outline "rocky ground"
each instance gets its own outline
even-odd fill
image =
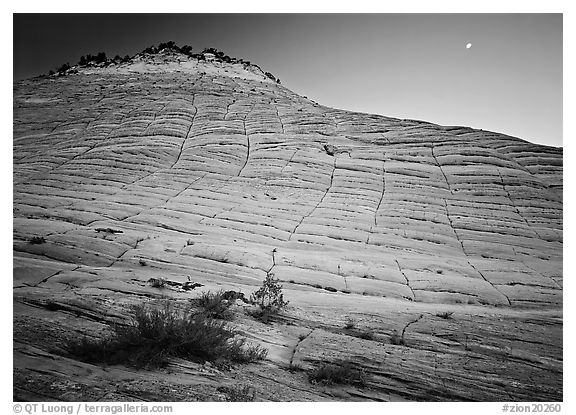
[[[15,400],[128,401],[226,400],[246,386],[256,400],[313,401],[336,400],[405,400],[562,401],[562,150],[537,145],[496,133],[331,109],[296,94],[265,76],[257,66],[158,56],[103,68],[86,68],[69,75],[37,78],[14,83],[14,277],[14,396]],[[182,303],[206,290],[232,289],[251,294],[269,273],[281,280],[289,307],[268,325],[248,315],[249,306],[238,303],[231,325],[268,350],[266,361],[222,370],[212,365],[175,360],[164,369],[150,370],[88,364],[70,358],[63,350],[70,339],[104,335],[112,324],[129,320],[129,306],[160,297]],[[319,363],[348,358],[367,374],[365,387],[310,384],[307,375]],[[203,285],[187,292],[180,287],[188,280]],[[173,282],[162,287],[153,287],[151,277]]]

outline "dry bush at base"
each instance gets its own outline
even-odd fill
[[[436,316],[445,319],[451,319],[451,316],[455,313],[453,312],[439,312],[441,313],[437,313]]]
[[[355,328],[357,321],[353,318],[349,316],[346,318],[345,329],[349,330]]]
[[[236,386],[231,387],[223,386],[216,389],[221,392],[223,392],[226,396],[226,402],[252,402],[256,400],[256,393],[254,388],[250,386],[242,386],[244,387]]]
[[[391,343],[395,345],[405,345],[405,341],[403,336],[402,336],[396,332],[392,334],[392,335],[390,338]]]
[[[214,293],[209,291],[201,293],[200,297],[199,297],[190,301],[203,310],[201,311],[211,318],[225,320],[233,320],[233,313],[230,309],[233,303],[225,299],[225,295],[223,290],[220,290]]]
[[[112,325],[112,335],[107,338],[95,340],[84,339],[69,345],[68,350],[70,354],[85,362],[92,363],[124,364],[140,368],[152,368],[166,365],[169,359],[175,357],[198,362],[210,361],[217,363],[248,363],[263,359],[267,354],[267,350],[257,345],[245,345],[246,339],[238,337],[238,332],[227,327],[225,323],[211,319],[202,313],[193,313],[189,310],[177,311],[168,299],[153,305],[138,305],[133,308],[133,321],[128,325]]]
[[[354,362],[347,360],[340,360],[329,363],[325,363],[311,371],[308,375],[309,381],[313,383],[318,383],[327,385],[338,384],[349,384],[359,386],[366,386],[366,376],[363,371],[354,367]]]

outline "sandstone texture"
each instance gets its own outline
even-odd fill
[[[250,386],[260,401],[399,400],[559,401],[563,398],[562,381],[562,149],[542,146],[497,133],[332,109],[298,95],[268,77],[255,65],[194,60],[177,54],[139,55],[129,63],[77,69],[77,73],[18,81],[14,86],[13,186],[14,398],[18,400],[120,401],[135,400],[162,401],[226,400],[226,387]],[[237,303],[233,325],[269,352],[265,361],[226,370],[175,359],[167,368],[155,371],[82,363],[61,352],[67,339],[105,334],[111,324],[129,319],[128,306],[155,298],[170,298],[177,303],[198,296],[201,291],[222,289],[253,293],[269,273],[281,280],[289,306],[268,325],[246,314],[247,306]],[[333,359],[352,359],[367,375],[367,387],[310,384],[306,372]],[[159,289],[147,283],[153,277],[174,282]],[[190,280],[203,285],[187,292],[178,286]],[[402,333],[406,344],[394,344],[393,337]],[[345,329],[347,319],[355,319],[355,329]]]

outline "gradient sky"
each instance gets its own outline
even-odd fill
[[[280,78],[284,86],[321,104],[332,107],[402,118],[418,119],[445,125],[462,125],[505,133],[538,143],[562,147],[562,14],[218,14],[140,15],[72,14],[14,14],[14,80],[23,79],[47,72],[66,62],[76,63],[81,55],[103,51],[109,56],[135,54],[150,45],[170,40],[191,45],[197,53],[205,47],[214,47],[233,57],[248,59]]]

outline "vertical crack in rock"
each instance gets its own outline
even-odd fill
[[[177,157],[173,164],[168,169],[172,169],[179,161],[181,157],[184,147],[185,144],[188,139],[195,121],[196,116],[198,112],[198,109],[195,104],[195,99],[196,97],[194,93],[192,96],[192,107],[193,107],[195,111],[192,117],[192,119],[188,130],[183,140]]]
[[[459,236],[454,225],[450,214],[448,208],[447,201],[448,200],[444,199],[444,206],[447,218],[453,231],[456,238],[460,244],[463,254],[468,258],[470,258],[466,251],[462,240]],[[508,296],[503,293],[476,268],[468,259],[467,262],[472,269],[481,276],[481,278],[489,284],[499,293],[504,297],[505,297],[509,305],[511,305],[511,302]],[[434,146],[432,142],[431,146],[432,150],[432,154],[446,181],[449,190],[452,195],[454,195],[451,188],[450,184],[447,179],[434,153]]]
[[[469,260],[467,261],[471,268],[475,271],[481,276],[483,280],[490,284],[495,290],[505,297],[508,303],[508,305],[512,305],[510,298],[500,290],[490,281],[484,276],[482,272],[480,272]]]
[[[254,108],[255,104],[253,104],[249,111],[246,114],[243,120],[243,123],[244,133],[246,137],[247,143],[247,147],[246,158],[237,176],[240,177],[244,169],[248,163],[250,156],[250,137],[248,133],[247,134],[246,124],[246,120],[248,116]]]
[[[424,314],[420,314],[419,317],[414,320],[407,323],[404,327],[401,333],[401,338],[404,339],[406,330],[407,330],[409,326],[416,323],[421,320],[424,316]]]
[[[297,148],[293,153],[290,158],[285,165],[281,168],[280,173],[281,174],[283,173],[285,169],[292,161],[294,157],[299,150]]]
[[[169,197],[165,200],[159,204],[150,207],[142,210],[139,212],[121,219],[122,222],[135,217],[145,212],[149,212],[155,209],[162,207],[172,200],[181,195],[185,191],[189,189],[193,185],[204,178],[208,173],[204,173],[203,175],[197,178],[180,190],[173,196]]]
[[[224,121],[226,121],[226,117],[227,117],[229,113],[229,109],[231,105],[233,105],[236,101],[234,98],[231,102],[227,103],[226,110],[226,112],[223,118]]]
[[[275,108],[277,117],[281,125],[281,133],[284,134],[285,134],[284,125],[281,118],[279,114],[278,108],[275,104],[274,107]]]
[[[514,209],[517,214],[526,225],[530,231],[531,231],[536,235],[538,239],[542,239],[542,238],[538,233],[532,226],[528,221],[524,215],[522,215],[518,207],[512,198],[510,193],[506,186],[501,173],[500,169],[497,169],[498,174],[503,188],[506,193],[508,198],[510,201],[511,205]]]
[[[275,258],[275,254],[277,251],[277,249],[275,247],[272,251],[272,264],[270,268],[266,271],[267,276],[270,275],[270,274],[272,270],[276,265]]]
[[[395,261],[397,265],[399,271],[403,276],[405,278],[407,287],[409,288],[412,294],[412,301],[415,301],[416,299],[415,294],[411,286],[408,278],[402,269],[397,259],[395,259]]]
[[[434,144],[435,143],[431,142],[431,152],[433,159],[434,157],[435,162],[439,168],[441,173],[442,174],[450,192],[453,196],[453,192],[451,188],[450,184],[444,171],[435,154],[434,148]]]
[[[291,367],[293,364],[293,360],[296,354],[298,348],[300,344],[310,336],[315,329],[313,328],[309,330],[311,331],[299,340],[292,351],[292,353],[289,364]]]
[[[325,197],[331,189],[332,188],[334,175],[336,169],[336,165],[337,157],[334,157],[333,167],[330,179],[330,183],[328,187],[322,196],[320,200],[314,207],[310,212],[310,213],[302,217],[302,218],[291,233],[288,239],[290,241],[292,237],[296,232],[299,227],[303,222],[306,218],[310,217],[317,209],[323,201]]]
[[[378,226],[377,225],[377,215],[385,195],[386,189],[386,182],[385,178],[386,172],[385,166],[385,162],[383,159],[382,164],[382,189],[379,201],[374,211],[374,224],[372,225],[371,226],[366,240],[366,244],[369,245],[369,240],[373,233],[373,229]]]

